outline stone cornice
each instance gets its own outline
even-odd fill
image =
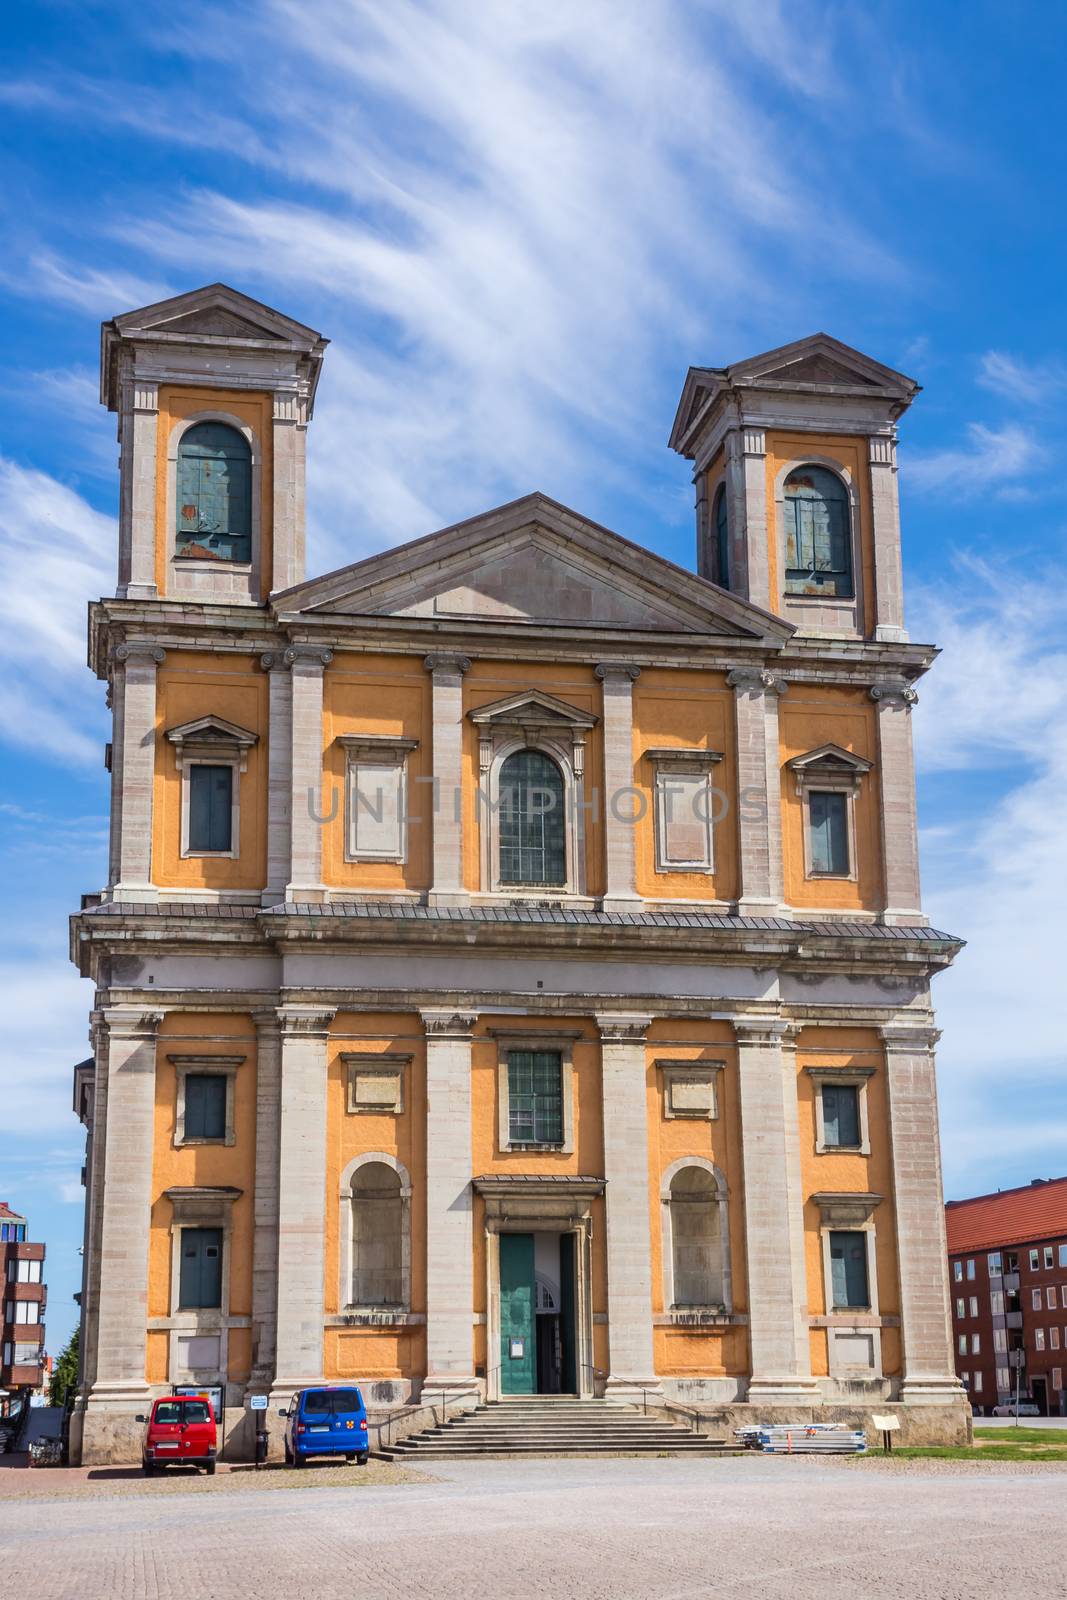
[[[643,1044],[646,1039],[647,1031],[653,1019],[648,1015],[632,1015],[624,1013],[594,1013],[600,1035],[601,1042],[605,1044]]]
[[[336,1014],[336,1008],[326,1008],[314,1005],[286,1004],[278,1008],[277,1013],[279,1029],[284,1037],[325,1038]]]
[[[449,1008],[422,1010],[421,1015],[427,1039],[470,1039],[477,1020],[476,1013],[466,1013]]]

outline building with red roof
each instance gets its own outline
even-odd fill
[[[1044,1415],[1067,1412],[1064,1376],[1067,1366],[1067,1177],[1033,1180],[1029,1185],[946,1203],[946,1230],[953,1303],[953,1327],[956,1368],[977,1412],[984,1412],[1016,1398],[1036,1404]]]

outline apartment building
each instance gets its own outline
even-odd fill
[[[28,1219],[0,1200],[0,1279],[3,1287],[2,1328],[0,1335],[0,1387],[8,1392],[6,1399],[8,1405],[24,1391],[28,1393],[41,1385],[44,1370],[45,1312],[47,1293],[44,1278],[45,1245],[28,1240]]]

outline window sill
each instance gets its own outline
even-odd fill
[[[833,1145],[819,1142],[816,1146],[816,1154],[825,1155],[853,1154],[868,1157],[871,1153],[870,1144],[847,1144]]]
[[[180,1139],[175,1139],[173,1148],[178,1149],[193,1147],[234,1147],[235,1141],[235,1134],[227,1134],[223,1136],[211,1137],[187,1137]]]
[[[425,1313],[416,1313],[397,1307],[386,1308],[346,1307],[342,1312],[327,1315],[324,1320],[326,1326],[337,1327],[403,1327],[424,1325],[426,1321]]]
[[[697,1307],[683,1308],[676,1307],[653,1315],[653,1325],[659,1327],[703,1328],[726,1327],[748,1324],[748,1315],[734,1313],[723,1307]]]
[[[543,1152],[570,1153],[569,1148],[561,1141],[546,1142],[542,1141],[524,1141],[522,1142],[509,1142],[504,1148],[504,1153],[513,1152]]]

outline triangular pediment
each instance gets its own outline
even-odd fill
[[[816,770],[828,773],[835,771],[845,774],[862,775],[871,769],[872,763],[832,743],[827,743],[788,762],[789,767],[795,771],[811,773]]]
[[[638,632],[708,634],[784,641],[793,631],[789,624],[540,495],[530,497],[273,597],[281,615],[376,615],[487,625],[516,625]]]
[[[115,317],[110,325],[121,336],[184,336],[278,342],[305,350],[322,344],[321,336],[314,330],[222,283],[215,283]]]
[[[180,748],[185,745],[210,745],[236,747],[246,750],[258,741],[258,734],[213,715],[207,715],[166,730],[167,739]]]
[[[597,724],[598,716],[540,690],[526,690],[479,707],[468,713],[471,721],[478,725],[491,724],[500,727],[560,727],[589,729]]]

